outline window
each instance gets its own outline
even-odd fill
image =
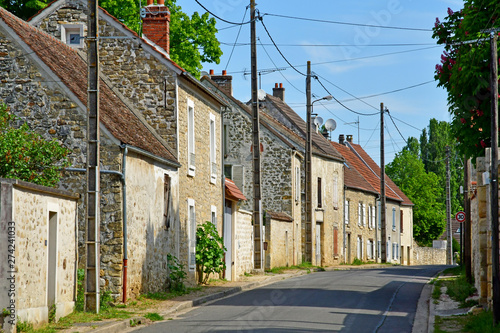
[[[318,182],[317,187],[317,200],[318,198],[317,206],[318,208],[322,208],[322,187],[321,178],[318,178],[317,181]]]
[[[339,204],[338,185],[338,176],[336,173],[333,178],[333,205],[334,209],[338,209]]]
[[[224,165],[224,176],[229,179],[230,179],[234,178],[232,176],[232,165]]]
[[[381,218],[381,204],[382,203],[378,202],[378,229],[381,229],[381,223],[382,225]]]
[[[396,229],[396,210],[393,206],[392,213],[392,228],[394,232]]]
[[[392,255],[393,253],[392,259],[394,260],[398,260],[399,255],[398,251],[399,253],[399,244],[397,243],[393,243],[392,250]]]
[[[372,222],[371,227],[371,228],[375,228],[376,220],[376,211],[375,206],[370,206],[371,222]]]
[[[188,138],[188,176],[195,176],[195,164],[196,160],[195,151],[195,140],[194,107],[194,102],[188,99],[188,134],[187,132]]]
[[[344,216],[345,224],[349,224],[350,215],[349,212],[349,201],[347,200],[345,200],[344,212]]]
[[[215,227],[218,231],[217,218],[217,210],[216,206],[211,205],[211,222]]]
[[[223,141],[224,139],[223,146],[223,151],[224,157],[228,157],[227,156],[229,152],[229,138],[228,125],[224,125],[223,128]]]
[[[187,225],[188,233],[189,256],[188,260],[189,270],[194,272],[196,265],[196,260],[195,256],[196,248],[196,222],[195,207],[195,203],[193,199],[188,199],[188,227]]]
[[[61,27],[61,40],[66,44],[72,47],[77,48],[84,48],[83,25],[79,24],[62,24]]]
[[[403,233],[404,228],[403,227],[403,210],[400,210],[400,233]]]
[[[367,249],[366,247],[367,255],[367,259],[373,259],[373,250],[374,252],[373,245],[373,240],[369,239],[367,241]]]
[[[357,255],[356,257],[361,260],[363,260],[362,255],[363,251],[362,247],[363,243],[362,240],[362,236],[358,236],[357,239]]]
[[[210,181],[211,183],[216,184],[215,183],[217,179],[217,173],[216,152],[216,140],[215,115],[211,114],[210,115],[210,125],[209,129],[210,141],[210,168],[211,172]]]
[[[295,167],[295,198],[296,202],[298,202],[300,201],[301,191],[301,186],[300,167],[296,166],[298,167]]]
[[[164,177],[164,211],[165,225],[166,229],[170,229],[170,219],[169,215],[170,201],[171,183],[171,179],[169,175],[165,174]]]
[[[366,208],[365,204],[359,203],[358,206],[358,226],[365,226],[366,224]]]
[[[377,241],[377,246],[378,258],[381,258],[381,241]]]
[[[367,218],[366,213],[366,205],[364,204],[362,204],[362,211],[363,219],[362,221],[364,228],[366,225]]]

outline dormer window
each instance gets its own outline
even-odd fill
[[[83,48],[84,44],[83,45],[84,40],[83,33],[83,24],[62,24],[61,27],[61,40],[68,45],[75,48]]]

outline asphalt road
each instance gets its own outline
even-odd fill
[[[235,295],[192,310],[172,320],[161,322],[135,331],[140,333],[169,332],[181,333],[210,332],[358,332],[411,332],[416,311],[417,304],[422,288],[433,276],[445,266],[400,266],[381,269],[373,269],[342,271],[330,271],[306,275],[282,281]]]

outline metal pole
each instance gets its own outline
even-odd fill
[[[380,155],[381,153],[380,162],[380,176],[381,184],[380,186],[381,204],[381,262],[386,263],[388,259],[387,257],[386,244],[386,204],[385,181],[385,168],[384,135],[384,105],[382,102],[380,105],[380,115],[381,117],[380,122],[381,126],[380,133]]]
[[[491,200],[492,246],[492,265],[493,299],[493,310],[494,324],[497,325],[500,321],[500,287],[499,264],[499,235],[498,212],[498,65],[497,42],[497,36],[496,32],[490,32],[491,48],[491,57],[490,61],[491,75],[491,159]]]
[[[305,194],[306,208],[305,212],[306,216],[305,233],[305,253],[306,261],[312,262],[312,190],[312,151],[311,128],[311,115],[312,111],[311,94],[311,63],[309,60],[307,63],[306,90],[306,107],[307,117],[306,121],[307,125],[306,133],[306,144],[305,171],[306,179]]]
[[[87,122],[87,148],[86,171],[87,176],[86,197],[86,230],[85,234],[86,242],[85,296],[84,305],[85,311],[89,311],[99,313],[99,293],[100,271],[100,181],[99,161],[100,159],[99,152],[100,148],[99,139],[99,64],[98,41],[98,0],[88,0],[89,13],[88,20],[87,47],[88,80],[87,101],[87,109],[88,113]]]
[[[453,255],[451,223],[451,211],[450,188],[450,147],[446,145],[446,208],[447,230],[447,264],[452,266],[453,262]]]
[[[255,269],[263,269],[262,233],[261,212],[261,198],[260,147],[259,118],[258,91],[257,68],[256,32],[256,17],[255,0],[250,0],[251,16],[251,84],[252,108],[253,156],[253,186],[254,192],[253,213],[254,235],[254,265]]]

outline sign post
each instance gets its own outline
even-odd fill
[[[462,258],[463,254],[462,246],[463,232],[464,223],[466,219],[466,215],[464,211],[460,211],[456,213],[455,218],[457,222],[461,223],[460,228],[460,266],[462,266],[462,262],[463,262]]]

